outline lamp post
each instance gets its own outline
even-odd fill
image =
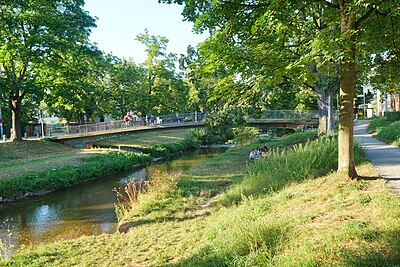
[[[43,111],[41,110],[40,109],[40,114],[41,128],[42,138],[45,138],[44,125]]]
[[[0,104],[0,138],[4,137],[3,136],[3,122],[2,115],[1,106],[1,102]]]

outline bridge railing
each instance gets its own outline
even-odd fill
[[[263,112],[260,119],[279,120],[307,120],[318,119],[319,115],[317,110],[268,110]]]
[[[46,134],[47,136],[52,137],[67,135],[75,135],[89,133],[102,132],[107,131],[128,129],[128,128],[144,126],[152,127],[156,127],[160,125],[180,124],[194,122],[202,122],[206,114],[199,112],[190,112],[192,113],[174,114],[158,116],[153,116],[149,119],[148,117],[139,117],[128,123],[123,120],[119,120],[108,122],[95,123],[80,125],[69,125],[61,127],[55,127],[51,125],[47,125]]]

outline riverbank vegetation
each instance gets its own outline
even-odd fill
[[[191,129],[185,129],[161,130],[156,129],[155,131],[148,131],[136,132],[132,134],[127,135],[116,138],[112,138],[100,140],[95,142],[94,145],[104,148],[114,148],[123,147],[135,149],[147,148],[148,147],[163,144],[175,143],[183,140],[190,135],[193,130]]]
[[[0,166],[2,170],[0,174],[0,197],[1,201],[39,194],[60,189],[84,182],[88,180],[128,169],[136,165],[151,161],[153,157],[164,157],[185,150],[198,144],[187,131],[159,131],[155,133],[147,132],[134,135],[140,139],[135,144],[143,148],[141,153],[137,153],[113,148],[87,149],[80,149],[46,141],[29,141],[0,143]],[[159,136],[157,146],[150,142],[155,136]],[[122,141],[114,140],[120,143],[130,139],[123,137]]]
[[[389,119],[385,117],[381,117],[371,121],[368,127],[368,132],[373,133],[375,137],[386,143],[398,146],[400,146],[400,122],[399,120],[395,121]]]
[[[100,265],[137,266],[339,266],[393,266],[400,261],[400,242],[398,232],[400,225],[399,199],[389,192],[383,180],[378,179],[374,169],[363,157],[361,150],[356,149],[357,172],[367,179],[351,180],[333,171],[337,160],[335,149],[337,142],[336,138],[304,142],[308,133],[301,133],[277,140],[260,140],[249,146],[235,147],[194,167],[178,176],[158,181],[168,180],[163,186],[138,195],[138,201],[125,216],[125,222],[132,224],[127,234],[116,234],[86,237],[45,246],[33,251],[20,252],[1,264],[8,266],[69,266],[73,265],[90,266]],[[280,147],[265,159],[251,161],[247,159],[249,150],[256,146],[264,145],[266,141],[271,148]],[[160,178],[169,176],[160,173]],[[304,145],[293,145],[299,141]]]

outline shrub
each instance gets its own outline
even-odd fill
[[[386,112],[385,115],[388,121],[392,121],[391,122],[400,120],[400,111],[396,111],[392,112]]]
[[[246,143],[247,142],[251,142],[260,134],[260,130],[256,128],[252,127],[239,127],[233,129],[234,138],[234,142],[240,145],[242,145]]]
[[[192,136],[191,138],[187,138],[176,143],[172,143],[157,145],[141,149],[143,153],[149,154],[153,157],[164,157],[168,156],[172,154],[178,153],[188,149],[196,147],[199,145],[199,141],[194,139]]]
[[[384,127],[383,127],[378,131],[377,136],[379,139],[389,144],[395,142],[400,143],[400,121],[396,121]]]
[[[369,133],[371,133],[379,131],[381,128],[386,126],[392,123],[393,122],[387,121],[389,120],[385,117],[380,117],[376,119],[371,121],[367,129]]]

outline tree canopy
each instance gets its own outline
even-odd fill
[[[95,26],[95,20],[82,8],[84,0],[62,0],[58,1],[42,0],[38,1],[34,0],[21,1],[17,0],[4,0],[0,6],[0,47],[0,64],[1,68],[0,81],[0,95],[12,112],[12,120],[13,134],[11,138],[15,140],[21,140],[20,114],[24,99],[28,97],[38,103],[42,100],[49,89],[46,76],[51,66],[55,66],[54,61],[58,61],[67,54],[73,54],[83,47],[89,47],[88,38],[91,28]]]

